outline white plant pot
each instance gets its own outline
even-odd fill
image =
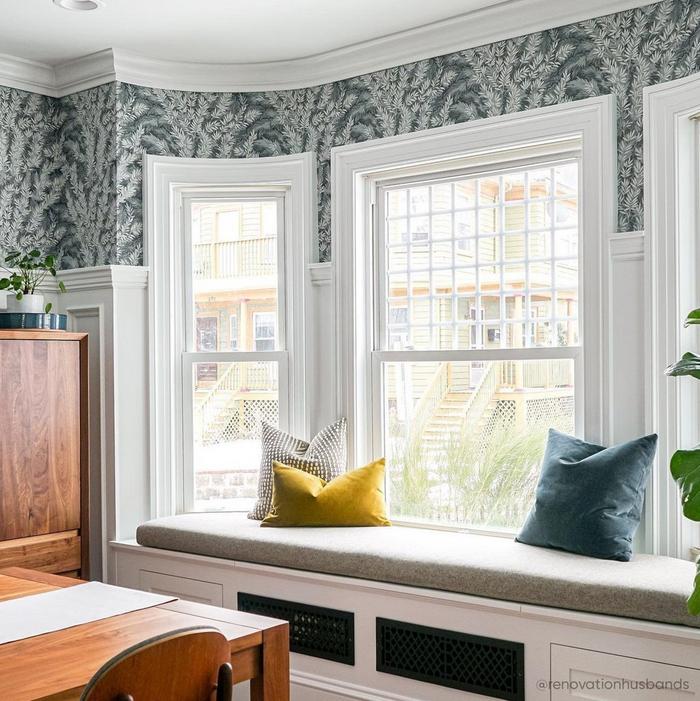
[[[6,299],[8,312],[23,313],[43,313],[45,308],[44,296],[40,294],[26,294],[18,301],[13,293],[9,293]]]

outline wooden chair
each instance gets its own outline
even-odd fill
[[[215,701],[232,701],[232,674],[230,646],[223,634],[210,627],[193,627],[170,632],[148,639],[125,650],[104,664],[97,672],[81,694],[81,701]]]

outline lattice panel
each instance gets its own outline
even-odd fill
[[[510,701],[524,701],[524,646],[520,643],[482,637],[386,619],[378,618],[376,623],[377,671],[388,673],[438,685]]]
[[[540,398],[527,401],[526,405],[527,417],[527,421],[530,426],[538,425],[555,428],[566,433],[572,433],[574,429],[574,398],[572,394],[568,396],[548,398]]]
[[[482,435],[482,444],[485,445],[496,429],[500,429],[511,430],[515,425],[516,408],[515,401],[509,400],[497,400],[489,417],[484,431]]]
[[[279,402],[276,400],[254,400],[244,402],[244,416],[245,436],[240,436],[245,438],[259,437],[261,434],[261,423],[265,422],[274,426],[278,426]]]
[[[221,431],[213,434],[205,444],[211,444],[226,443],[240,439],[259,438],[261,434],[261,425],[263,421],[274,426],[278,426],[279,406],[278,400],[245,400],[236,403],[229,409],[228,420]],[[243,407],[243,416],[241,420],[239,406]]]
[[[290,651],[330,660],[354,666],[354,617],[353,613],[239,592],[238,597],[238,610],[288,620],[290,629]]]

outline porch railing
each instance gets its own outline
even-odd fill
[[[193,274],[195,279],[222,279],[236,277],[256,277],[270,275],[274,275],[276,271],[276,261],[277,241],[276,237],[266,237],[262,238],[198,244],[193,245]]]
[[[524,361],[521,365],[516,361],[504,361],[500,363],[500,385],[505,388],[512,389],[534,389],[564,387],[569,387],[573,385],[573,370],[571,361],[567,359],[554,359],[543,362],[532,362]]]

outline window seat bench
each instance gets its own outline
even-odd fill
[[[142,546],[237,561],[397,584],[506,601],[700,628],[700,619],[687,613],[686,598],[692,587],[696,567],[690,562],[673,558],[638,554],[628,563],[595,559],[526,545],[504,538],[394,526],[385,528],[266,528],[238,513],[201,513],[162,518],[145,523],[138,528],[136,540]]]

